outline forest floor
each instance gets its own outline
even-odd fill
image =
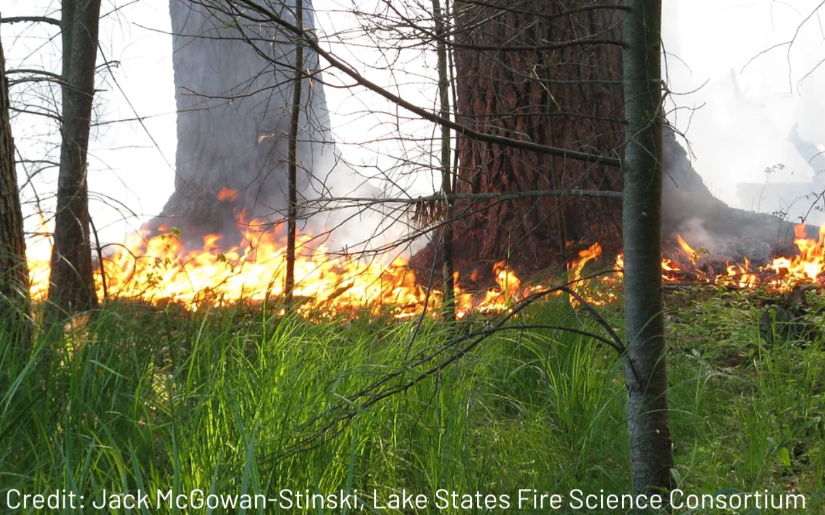
[[[90,320],[66,327],[62,337],[40,335],[35,358],[18,362],[6,351],[0,359],[0,507],[13,492],[50,494],[59,488],[85,496],[86,513],[102,512],[88,507],[111,494],[150,492],[149,509],[140,506],[129,513],[208,513],[157,500],[156,492],[185,493],[190,504],[200,495],[256,495],[277,498],[283,490],[313,494],[357,495],[363,505],[297,511],[329,512],[480,513],[609,512],[570,508],[571,492],[618,494],[630,492],[622,366],[614,351],[585,336],[555,329],[496,332],[458,361],[364,410],[347,404],[346,398],[383,378],[389,386],[402,384],[419,373],[409,363],[486,324],[484,320],[464,321],[450,331],[436,321],[394,323],[366,316],[337,322],[316,323],[230,308],[187,312],[171,306],[161,308],[122,302],[109,305]],[[825,337],[821,332],[825,302],[818,292],[808,292],[808,309],[792,330],[777,328],[768,344],[758,330],[767,293],[703,287],[670,292],[667,298],[671,420],[676,483],[687,495],[741,492],[803,493],[808,507],[796,513],[822,513],[825,486]],[[509,323],[557,325],[598,332],[599,326],[577,314],[564,298],[556,298],[531,307]],[[529,500],[518,507],[519,488],[566,497],[561,509],[533,509]],[[496,495],[496,507],[450,508],[450,493]],[[380,510],[402,491],[428,497],[426,508]],[[621,304],[617,301],[599,309],[617,330],[622,326]],[[246,513],[278,513],[275,503]],[[348,414],[340,424],[328,426],[330,416]],[[243,513],[242,509],[217,509],[211,513]],[[433,360],[446,359],[452,346]],[[108,507],[103,513],[128,513]]]

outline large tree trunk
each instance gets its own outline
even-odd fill
[[[294,38],[270,24],[253,24],[228,16],[224,2],[195,2],[191,0],[170,0],[173,37],[175,92],[178,112],[177,125],[178,139],[175,190],[159,216],[148,225],[153,232],[172,226],[180,227],[184,241],[200,247],[202,236],[212,233],[224,234],[223,244],[237,244],[241,236],[237,223],[237,217],[281,219],[286,215],[287,193],[288,136],[291,114],[295,52]],[[304,192],[310,183],[309,173],[331,169],[334,158],[329,133],[329,120],[321,84],[308,79],[302,92],[298,155],[297,189]],[[318,59],[314,52],[305,52],[303,69],[317,73]],[[309,29],[313,26],[311,2],[303,2],[303,25]],[[278,7],[285,18],[291,19],[294,2]]]
[[[671,489],[672,455],[667,397],[668,388],[661,271],[662,245],[661,237],[662,215],[663,162],[661,60],[661,0],[631,0],[626,4],[632,9],[624,18],[624,86],[626,126],[626,145],[623,165],[624,179],[623,216],[625,325],[626,337],[625,375],[627,394],[628,431],[630,442],[631,473],[634,493],[650,495],[654,493],[665,494]]]
[[[614,9],[589,10],[563,15],[581,2],[522,0],[515,3],[494,0],[483,4],[459,2],[455,4],[456,41],[460,46],[454,50],[457,71],[458,121],[478,131],[569,149],[618,157],[622,139],[622,102],[619,46],[586,44],[550,50],[530,50],[590,36],[611,40],[618,40],[620,14]],[[477,266],[482,275],[496,262],[506,258],[517,269],[528,273],[571,258],[584,243],[598,240],[607,251],[621,249],[621,203],[618,199],[561,197],[533,199],[492,204],[454,223],[456,267],[464,273]],[[456,184],[456,193],[501,192],[572,189],[621,190],[621,175],[619,169],[555,156],[543,155],[462,138],[459,144],[460,167]],[[484,204],[456,201],[455,216],[480,209]],[[416,265],[428,267],[433,255],[428,251],[412,261]]]
[[[22,216],[14,159],[14,146],[9,119],[9,100],[3,49],[0,42],[0,328],[0,332],[6,332],[7,341],[16,342],[17,350],[24,353],[30,346],[28,326],[30,318],[29,297],[29,284]]]
[[[621,155],[625,128],[622,83],[621,27],[621,11],[601,3],[590,5],[577,0],[539,1],[535,0],[456,1],[455,61],[457,70],[458,120],[478,131],[615,157]],[[465,279],[475,268],[482,283],[491,278],[492,263],[504,260],[525,276],[575,258],[579,250],[599,241],[607,256],[622,250],[621,199],[566,196],[525,199],[494,204],[455,202],[454,215],[471,214],[454,223],[456,267]],[[732,209],[711,195],[672,132],[665,128],[664,159],[665,169],[663,231],[666,243],[675,242],[676,233],[689,234],[696,246],[706,247],[736,259],[745,255],[759,262],[779,250],[787,250],[793,239],[792,225],[776,217]],[[514,192],[536,190],[593,189],[619,191],[622,187],[621,170],[556,156],[542,155],[461,138],[457,193]],[[431,244],[412,259],[413,266],[429,270],[434,262],[441,265],[437,247],[441,231],[435,231]]]
[[[56,314],[67,314],[91,309],[97,306],[91,255],[87,176],[87,154],[94,93],[95,66],[97,52],[100,0],[64,0],[62,12],[63,62],[63,77],[66,83],[62,89],[62,116],[61,130],[62,140],[57,197],[57,206],[49,294],[50,309]]]

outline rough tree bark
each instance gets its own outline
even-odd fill
[[[62,9],[63,75],[61,129],[62,141],[58,184],[54,244],[51,260],[51,271],[49,295],[50,310],[56,315],[68,314],[91,309],[97,305],[91,255],[87,176],[87,154],[94,93],[95,66],[97,52],[100,0],[64,0]]]
[[[225,235],[222,244],[237,244],[241,237],[236,218],[283,219],[287,213],[287,168],[289,160],[288,138],[293,94],[295,51],[294,36],[270,24],[253,24],[226,15],[227,6],[220,0],[170,0],[173,37],[173,60],[177,109],[177,148],[175,190],[159,216],[147,225],[153,233],[171,226],[181,227],[181,236],[185,243],[201,247],[203,235],[214,233]],[[301,158],[296,181],[299,194],[323,187],[320,183],[332,167],[335,159],[329,132],[329,118],[322,87],[310,74],[300,98],[301,114],[297,153]],[[294,2],[268,1],[266,5],[277,10],[285,19],[294,21]],[[303,68],[315,74],[318,68],[317,54],[307,51],[304,56]],[[306,0],[303,4],[303,25],[309,29],[313,26],[312,4]],[[310,172],[318,176],[318,181],[309,178]]]
[[[10,341],[16,342],[17,351],[24,352],[30,348],[30,333],[28,329],[30,317],[28,268],[26,263],[23,223],[14,159],[14,147],[9,118],[9,106],[8,85],[5,74],[5,61],[2,45],[0,42],[0,326],[4,332],[9,332]]]
[[[625,362],[628,426],[633,489],[636,494],[666,493],[671,489],[672,454],[667,397],[668,389],[661,271],[662,245],[661,237],[663,172],[663,118],[661,68],[661,0],[630,0],[626,3],[631,9],[624,19],[624,39],[626,46],[623,57],[626,130],[626,143],[623,167],[624,177],[623,219],[625,327],[627,340]]]
[[[495,0],[491,2],[459,2],[454,3],[457,48],[453,49],[457,71],[458,121],[476,130],[502,136],[618,158],[622,129],[620,70],[613,63],[621,62],[620,47],[613,45],[581,45],[544,51],[537,48],[589,36],[612,40],[619,38],[620,13],[614,9],[590,10],[565,14],[581,2],[565,0],[550,3],[533,0],[510,2]],[[621,204],[617,199],[567,198],[537,199],[491,204],[454,224],[456,268],[465,276],[475,267],[482,281],[495,262],[506,259],[515,269],[530,273],[553,263],[564,262],[586,242],[598,240],[607,251],[620,250]],[[460,138],[456,193],[507,192],[577,188],[620,191],[622,178],[619,169]],[[458,216],[483,207],[479,203],[456,202],[454,213]],[[433,246],[412,260],[415,266],[430,267]],[[432,239],[440,239],[440,231]]]
[[[575,0],[455,1],[455,61],[457,70],[458,120],[475,129],[496,135],[617,157],[622,149],[625,128],[622,83],[621,18],[624,9],[601,2],[591,5]],[[573,259],[579,250],[599,241],[607,256],[622,250],[621,200],[570,197],[526,199],[495,204],[456,202],[455,215],[472,214],[452,224],[456,233],[454,261],[466,284],[469,272],[477,271],[480,283],[488,283],[493,263],[504,260],[524,276]],[[676,233],[690,235],[689,242],[735,259],[746,255],[757,262],[792,249],[793,225],[775,217],[731,208],[713,196],[690,163],[686,153],[671,130],[665,129],[664,158],[665,170],[663,228],[664,241],[675,243]],[[619,169],[460,138],[456,193],[511,193],[520,191],[580,188],[620,191],[623,179]],[[428,246],[414,257],[411,265],[429,271],[442,233],[435,231]]]

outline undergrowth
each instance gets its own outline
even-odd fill
[[[155,503],[155,492],[263,495],[271,499],[284,489],[306,493],[356,495],[373,512],[374,492],[385,505],[391,493],[424,494],[431,500],[427,508],[404,511],[451,513],[546,512],[515,507],[519,489],[534,489],[539,493],[622,493],[630,491],[622,365],[615,352],[581,335],[552,329],[498,332],[447,369],[362,411],[346,423],[315,435],[330,407],[408,363],[408,356],[425,355],[461,333],[476,330],[486,323],[481,317],[449,329],[434,321],[395,323],[366,316],[345,321],[318,323],[231,308],[195,312],[123,302],[114,304],[59,331],[40,328],[32,355],[21,357],[9,352],[9,335],[0,335],[0,501],[11,491],[48,494],[61,489],[85,496],[86,510],[57,509],[49,513],[99,512],[88,507],[106,494],[151,492],[151,509],[108,509],[109,513],[192,513],[196,510]],[[668,314],[671,424],[676,464],[674,476],[680,489],[696,494],[738,491],[801,492],[808,497],[809,513],[820,513],[825,475],[825,398],[825,352],[817,333],[806,333],[806,340],[778,339],[768,345],[758,332],[761,308],[749,293],[720,293],[709,296],[688,291],[670,298]],[[583,319],[561,298],[534,306],[513,322],[566,326],[598,332],[598,325]],[[433,501],[437,490],[510,496],[510,509],[480,507],[437,509]],[[608,321],[621,328],[621,306],[602,307]],[[210,513],[277,513],[271,503],[265,510],[216,509]],[[347,513],[348,509],[310,511]]]

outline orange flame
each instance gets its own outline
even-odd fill
[[[239,301],[262,303],[284,295],[286,246],[283,231],[262,230],[268,226],[257,221],[246,222],[241,214],[238,218],[238,226],[243,232],[243,241],[237,246],[221,248],[222,235],[212,234],[204,236],[202,247],[194,250],[186,248],[173,231],[146,239],[144,234],[132,234],[119,251],[103,258],[104,275],[96,270],[98,296],[102,298],[104,279],[109,298],[138,299],[152,303],[177,302],[196,309],[203,304],[222,306]],[[413,316],[426,308],[435,313],[443,292],[433,289],[429,291],[418,284],[405,259],[367,261],[329,253],[325,245],[315,243],[311,234],[298,235],[295,269],[296,285],[294,296],[302,301],[299,312],[308,315],[326,314],[330,316],[365,308],[372,314],[389,312],[399,319]],[[512,302],[522,298],[521,281],[502,261],[493,267],[498,286],[478,295],[456,289],[457,314],[461,317],[472,311],[504,311]],[[39,301],[47,298],[52,246],[45,220],[41,220],[37,238],[29,241],[27,254],[30,270],[32,299]],[[223,198],[230,198],[232,190],[221,190]]]
[[[615,295],[609,292],[605,295],[596,295],[589,291],[588,285],[582,283],[582,273],[584,268],[587,263],[600,257],[602,253],[602,249],[598,242],[588,248],[579,252],[579,258],[569,265],[568,269],[572,271],[570,275],[569,280],[588,303],[598,305],[602,305],[614,299]],[[622,274],[623,260],[621,255],[618,255],[614,271],[617,271],[619,278]],[[601,283],[608,283],[612,281],[612,277],[604,276],[597,280]],[[572,306],[576,307],[579,303],[577,300],[571,297],[570,302]]]
[[[220,201],[226,201],[235,202],[238,197],[237,191],[224,187],[218,193],[216,198]]]
[[[682,250],[685,252],[691,264],[695,265],[699,257],[697,252],[684,240],[680,234],[677,234],[677,241]]]
[[[195,309],[204,304],[221,306],[240,301],[262,303],[283,295],[285,278],[285,244],[282,232],[262,229],[268,226],[254,220],[247,222],[242,212],[237,220],[244,239],[238,246],[221,249],[221,234],[205,235],[201,249],[187,249],[174,231],[147,239],[141,234],[133,234],[117,252],[103,257],[104,274],[96,272],[98,294],[102,297],[104,279],[109,297],[135,299],[153,303],[178,302]],[[441,302],[442,292],[419,285],[403,259],[366,261],[347,256],[331,255],[323,244],[315,244],[310,234],[302,234],[297,243],[295,297],[303,301],[298,311],[306,315],[322,313],[332,315],[363,308],[374,314],[389,312],[399,319],[414,316],[425,309],[434,313]],[[785,292],[798,283],[819,281],[825,270],[825,228],[820,229],[818,240],[807,238],[805,225],[795,227],[797,256],[777,258],[755,270],[747,257],[742,264],[726,262],[725,270],[712,277],[699,270],[690,272],[695,279],[747,289],[765,285]],[[460,318],[471,312],[501,312],[530,293],[542,289],[542,285],[526,285],[503,261],[495,264],[493,270],[497,286],[479,294],[456,288],[457,313]],[[611,283],[623,275],[624,260],[620,253],[616,258],[612,276],[601,276],[585,284],[583,273],[585,265],[601,256],[603,248],[596,243],[579,253],[578,259],[569,264],[570,280],[585,299],[598,305],[614,300],[617,296],[609,291],[594,291],[591,286]],[[27,254],[31,279],[31,293],[34,300],[43,300],[47,297],[52,245],[47,221],[41,217],[34,237],[28,241]],[[675,260],[662,259],[662,277],[664,281],[681,281],[686,273]],[[693,266],[699,256],[682,237],[678,236],[677,241]],[[235,200],[237,193],[224,187],[218,195],[221,200]],[[474,269],[471,280],[478,278]]]
[[[800,254],[792,258],[777,258],[765,268],[772,270],[778,277],[770,283],[783,289],[801,282],[816,282],[825,268],[825,250],[822,245],[825,240],[825,226],[819,228],[818,240],[806,238],[806,227],[803,223],[795,226],[795,238],[794,242]]]
[[[579,252],[579,259],[573,262],[568,268],[572,269],[571,282],[575,283],[581,280],[583,267],[590,261],[596,259],[602,255],[602,249],[598,242],[588,248]]]

